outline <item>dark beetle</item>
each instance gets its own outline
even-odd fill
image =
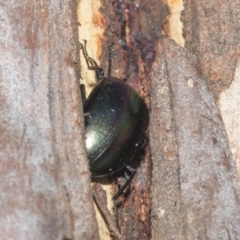
[[[97,77],[99,82],[92,91],[87,99],[83,98],[85,116],[86,140],[86,145],[90,168],[93,177],[109,175],[125,167],[133,174],[131,176],[127,181],[122,188],[126,187],[134,176],[135,171],[136,170],[129,166],[129,163],[136,153],[143,145],[145,132],[148,126],[149,118],[147,107],[142,97],[128,85],[125,82],[110,76],[104,78],[103,70],[98,66],[94,60],[87,55],[86,46],[86,41],[85,46],[81,45],[84,55],[88,65],[88,69],[96,71]],[[115,195],[113,199],[117,199],[124,189],[120,189],[120,192]],[[82,87],[83,97],[85,94]]]

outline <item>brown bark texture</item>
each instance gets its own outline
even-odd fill
[[[240,34],[239,26],[240,20],[240,0],[226,1],[213,1],[185,1],[185,9],[182,16],[184,27],[183,29],[186,42],[185,47],[198,56],[201,68],[211,89],[214,93],[219,105],[229,139],[231,150],[238,169],[238,174],[240,177],[240,115],[239,108],[240,100],[239,96],[240,88]]]
[[[165,21],[167,10],[166,5],[154,0],[148,1],[110,1],[104,0],[91,5],[92,13],[89,28],[91,33],[87,43],[96,40],[90,48],[98,47],[93,50],[99,58],[100,65],[107,71],[109,63],[109,50],[111,54],[111,75],[120,78],[126,78],[127,82],[143,95],[151,94],[151,105],[148,97],[145,99],[151,112],[150,136],[151,160],[148,146],[144,158],[137,170],[136,176],[133,180],[130,193],[119,211],[118,219],[123,239],[180,239],[216,239],[237,238],[239,234],[239,190],[237,181],[236,168],[231,155],[226,134],[219,110],[212,93],[206,85],[209,85],[217,98],[221,90],[231,83],[239,53],[237,1],[221,2],[218,8],[219,1],[185,1],[183,19],[187,52],[173,43],[163,40],[158,44],[164,25],[164,30],[173,29]],[[80,22],[83,28],[88,23],[84,20],[87,16],[83,11]],[[101,34],[94,29],[98,26],[103,29]],[[80,31],[81,36],[87,37],[87,32]],[[149,192],[151,184],[151,203]],[[154,58],[153,68],[150,68]],[[197,56],[190,55],[190,51]]]
[[[239,188],[236,167],[232,157],[220,112],[215,102],[214,96],[207,86],[196,57],[173,42],[164,38],[158,45],[156,57],[151,73],[151,104],[150,142],[153,165],[152,186],[152,229],[153,239],[237,239],[240,235],[240,227]]]
[[[183,31],[185,39],[185,47],[198,56],[202,70],[208,82],[211,89],[214,92],[216,99],[222,90],[230,85],[233,80],[235,69],[240,53],[240,32],[239,27],[240,17],[240,0],[235,0],[227,1],[223,0],[217,1],[218,0],[204,1],[194,1],[184,0],[184,9],[182,17],[183,25]]]
[[[79,73],[78,69],[79,55],[75,1],[0,1],[0,102],[0,193],[0,238],[8,240],[12,239],[25,240],[35,239],[39,240],[74,239],[98,239],[98,234],[93,207],[88,166],[86,159],[84,135],[84,126],[79,87]]]
[[[78,12],[80,40],[84,39],[88,40],[88,47],[95,55],[90,54],[104,69],[107,74],[111,56],[111,75],[125,80],[144,97],[150,111],[150,144],[145,149],[144,160],[133,163],[138,167],[127,198],[121,198],[123,204],[118,209],[118,222],[121,235],[117,235],[117,239],[219,239],[238,239],[240,234],[240,226],[239,189],[235,165],[233,161],[220,112],[215,102],[222,90],[231,85],[239,55],[239,1],[185,1],[183,17],[184,31],[187,51],[166,39],[159,39],[165,29],[169,27],[165,20],[168,10],[164,1],[153,0],[129,1],[113,0],[91,1],[90,11],[85,11],[84,0],[79,0],[78,4],[84,9]],[[78,70],[79,58],[76,13],[77,1],[18,1],[0,1],[0,174],[1,178],[0,189],[0,239],[55,239],[99,239],[93,206],[89,172],[85,149],[84,128],[84,120],[79,89],[79,74]],[[86,24],[90,15],[90,33],[81,30]],[[113,190],[117,192],[117,187],[113,183]],[[208,84],[215,95],[207,88]]]
[[[105,77],[108,73],[109,62],[109,54],[111,59],[110,74],[114,77],[124,80],[144,97],[144,99],[150,108],[150,100],[149,96],[150,90],[149,73],[155,53],[155,46],[162,32],[163,20],[168,12],[166,6],[159,1],[153,0],[148,1],[144,0],[138,2],[130,1],[111,1],[107,0],[99,1],[92,1],[89,7],[89,0],[85,1],[79,1],[79,21],[81,25],[79,29],[82,39],[87,39],[87,47],[89,55],[94,58],[105,71]],[[151,160],[148,145],[144,152],[140,153],[132,165],[137,168],[137,172],[131,184],[130,190],[126,196],[118,198],[120,203],[122,199],[122,204],[117,210],[118,214],[117,219],[122,239],[151,239],[151,211],[150,200],[151,170]],[[112,196],[118,189],[112,180],[113,186],[110,196]],[[89,16],[85,14],[88,7],[90,8],[88,12],[92,15],[88,23]],[[123,171],[113,177],[125,176]],[[101,235],[101,239],[108,239],[107,235]],[[102,35],[99,34],[99,28],[102,29]],[[86,74],[81,72],[82,77]],[[90,79],[83,79],[92,82]],[[85,58],[81,58],[82,63]],[[96,31],[96,24],[98,27]]]

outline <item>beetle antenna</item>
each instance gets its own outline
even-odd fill
[[[88,56],[87,50],[86,48],[87,42],[88,41],[84,40],[84,46],[81,42],[80,45],[81,50],[82,48],[83,54],[85,59],[89,70],[93,70],[95,71],[97,76],[97,80],[100,81],[104,79],[104,72],[102,68],[98,66],[98,65],[95,60]]]

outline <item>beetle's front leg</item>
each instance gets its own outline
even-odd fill
[[[84,40],[84,46],[81,42],[80,45],[80,49],[82,49],[84,57],[86,61],[88,68],[88,70],[92,70],[96,72],[97,77],[97,81],[105,80],[104,79],[104,70],[100,67],[98,65],[95,60],[88,56],[87,50],[86,47],[87,42],[88,41]]]
[[[80,84],[81,98],[82,96],[83,110],[83,111],[85,115],[86,103],[86,94],[85,85],[84,84]]]

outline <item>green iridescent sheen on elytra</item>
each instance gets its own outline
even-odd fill
[[[149,118],[148,115],[148,110],[144,101],[143,98],[124,82],[113,77],[109,77],[101,81],[98,84],[93,90],[87,100],[85,111],[90,114],[85,118],[86,132],[86,143],[88,158],[90,162],[90,169],[92,173],[92,176],[102,176],[110,174],[119,170],[125,166],[139,148],[143,140],[145,131],[148,125]]]

